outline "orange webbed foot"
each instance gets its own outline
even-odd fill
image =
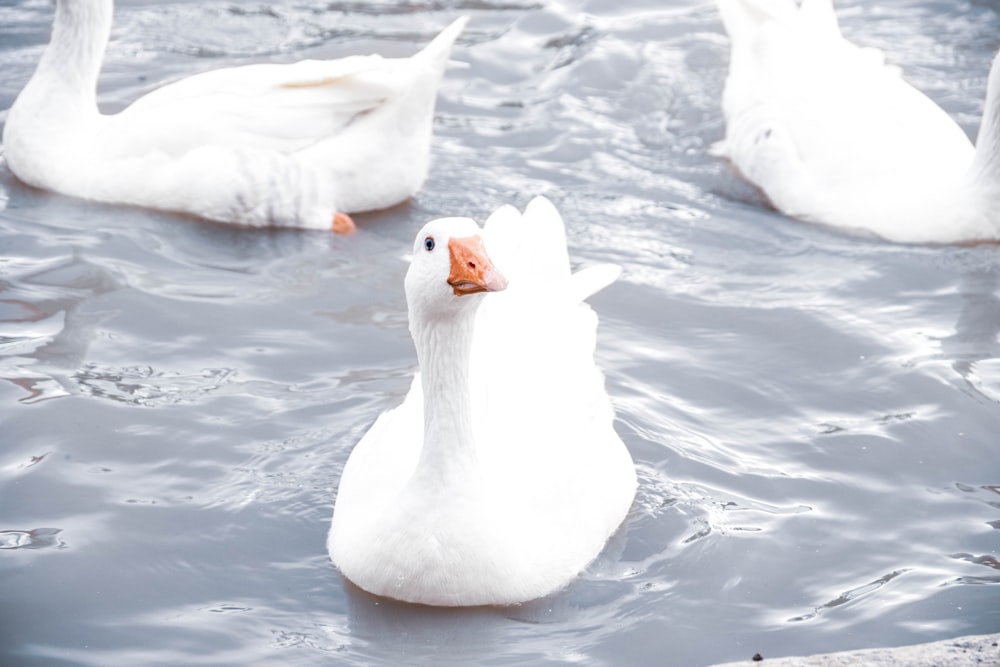
[[[343,235],[351,234],[356,231],[356,225],[351,217],[345,213],[339,212],[334,214],[331,226],[331,230],[335,233]]]

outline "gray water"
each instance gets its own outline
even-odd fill
[[[117,110],[145,91],[179,76],[225,65],[373,52],[407,56],[460,13],[472,20],[441,90],[430,179],[413,202],[359,218],[361,232],[350,238],[312,232],[246,230],[145,211],[87,203],[27,188],[0,167],[0,558],[0,665],[680,665],[910,643],[1000,630],[1000,246],[902,247],[801,223],[776,213],[707,149],[723,135],[719,104],[729,47],[713,5],[683,0],[361,2],[130,0],[120,3],[99,96],[106,110]],[[624,277],[591,301],[601,318],[597,354],[640,477],[639,493],[624,528],[600,559],[567,590],[543,600],[507,609],[437,610],[378,600],[347,585],[327,560],[325,536],[340,473],[351,448],[380,413],[401,400],[415,367],[402,294],[404,256],[423,221],[445,215],[485,216],[503,202],[523,206],[537,193],[552,197],[566,217],[574,261],[620,263]],[[980,113],[988,65],[1000,41],[1000,13],[990,2],[850,1],[837,3],[846,35],[881,49],[972,134]],[[50,0],[2,0],[0,7],[0,110],[7,108],[30,75],[48,37]]]

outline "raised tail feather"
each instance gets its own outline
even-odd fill
[[[464,16],[457,19],[444,29],[423,49],[413,56],[413,60],[422,61],[439,70],[443,71],[455,42],[468,23],[469,17]]]
[[[754,35],[765,22],[781,20],[792,16],[797,10],[794,0],[718,0],[717,4],[727,33],[734,42],[740,41]]]
[[[796,23],[799,30],[805,30],[812,34],[840,37],[840,33],[833,7],[832,0],[802,0],[800,7],[794,0],[717,0],[718,5],[726,31],[734,43],[753,37],[767,22]]]
[[[621,266],[610,264],[602,264],[585,268],[573,274],[570,281],[569,296],[571,300],[582,301],[613,283],[621,275]]]

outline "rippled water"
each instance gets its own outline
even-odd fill
[[[507,1],[307,3],[131,0],[120,4],[100,97],[110,111],[172,77],[234,63],[368,52],[408,55],[459,13],[473,18],[441,92],[431,178],[415,201],[383,213],[361,216],[362,232],[349,239],[314,233],[243,230],[138,210],[91,204],[28,189],[0,168],[0,624],[0,663],[26,665],[707,664],[716,661],[908,643],[1000,629],[1000,247],[895,246],[792,221],[767,209],[758,195],[706,151],[723,134],[718,103],[728,59],[727,42],[712,4],[682,0]],[[415,366],[402,296],[403,256],[422,221],[446,214],[483,218],[501,202],[522,206],[535,194],[548,194],[565,212],[577,261],[621,263],[624,278],[592,300],[602,319],[598,354],[642,483],[625,529],[578,583],[548,599],[510,609],[434,610],[374,599],[347,585],[328,562],[324,541],[338,478],[351,447],[381,411],[401,400]],[[882,49],[971,133],[975,130],[1000,20],[990,2],[838,2],[846,35]],[[0,5],[0,107],[7,109],[41,54],[52,12],[49,0],[4,0]]]

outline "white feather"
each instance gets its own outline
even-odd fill
[[[333,561],[351,581],[373,593],[426,604],[457,605],[510,604],[543,596],[565,586],[596,557],[626,515],[635,492],[636,476],[629,453],[613,429],[613,410],[594,358],[597,316],[581,299],[617,276],[617,267],[599,267],[570,275],[562,220],[548,200],[535,199],[523,214],[504,206],[490,217],[482,233],[488,254],[510,281],[506,291],[475,296],[482,302],[465,313],[471,323],[471,352],[467,388],[447,386],[438,395],[426,396],[418,375],[401,405],[381,415],[351,453],[339,487],[328,545]],[[465,402],[465,390],[471,403],[472,463],[437,462],[432,472],[423,452],[427,409]],[[462,343],[451,340],[434,342],[413,319],[422,317],[408,278],[411,324],[421,363],[450,364]],[[432,284],[419,286],[424,293],[442,287],[441,301],[470,299],[446,294],[447,267],[440,267]],[[478,232],[471,220],[450,219],[453,224]],[[457,446],[453,458],[462,459],[468,452]],[[423,259],[417,246],[413,263]],[[460,466],[460,473],[448,473],[452,465]]]
[[[890,240],[905,242],[950,242],[1000,238],[1000,171],[996,167],[998,136],[986,119],[995,115],[1000,96],[998,67],[993,68],[988,89],[983,127],[975,150],[963,131],[943,110],[901,78],[897,68],[886,65],[880,51],[856,47],[841,36],[830,0],[804,0],[798,7],[793,0],[717,0],[732,43],[730,70],[722,102],[727,124],[726,138],[718,147],[749,180],[758,185],[779,210],[802,219],[872,232]]]
[[[467,21],[459,18],[422,51],[409,58],[389,59],[375,55],[350,57],[339,60],[241,66],[198,74],[150,92],[116,115],[101,115],[96,108],[96,84],[111,26],[112,0],[57,0],[52,37],[37,70],[11,108],[3,134],[6,164],[22,180],[34,186],[84,198],[184,212],[219,221],[242,224],[329,228],[336,212],[355,212],[390,206],[414,194],[425,180],[429,162],[432,114],[437,91],[452,45]]]

